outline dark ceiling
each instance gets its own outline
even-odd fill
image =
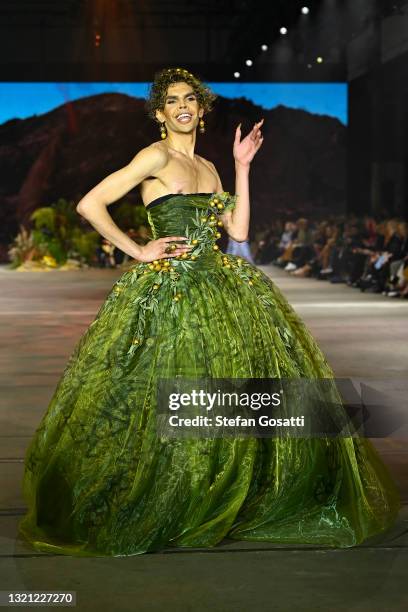
[[[0,80],[150,80],[154,71],[165,66],[183,66],[213,80],[234,80],[233,73],[239,70],[241,80],[249,81],[280,80],[346,80],[346,47],[348,42],[377,18],[390,13],[401,11],[406,3],[398,0],[269,0],[265,2],[244,0],[40,0],[21,1],[2,0],[0,7]],[[288,35],[283,37],[278,31],[282,25],[288,28]],[[307,5],[311,11],[307,16],[301,14],[301,7]],[[245,66],[246,59],[253,59],[252,67]],[[317,55],[325,59],[320,65],[316,64]],[[261,44],[269,45],[266,51],[261,50]]]

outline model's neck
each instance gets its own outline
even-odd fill
[[[169,133],[167,137],[166,142],[168,148],[183,154],[194,160],[194,154],[196,138],[196,133],[195,131],[189,134],[183,134]]]

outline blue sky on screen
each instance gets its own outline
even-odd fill
[[[343,124],[347,124],[347,83],[215,83],[207,82],[214,92],[228,98],[245,98],[266,109],[271,109],[281,104],[291,108],[303,109],[316,114],[327,115],[338,118]],[[15,118],[25,118],[45,113],[67,102],[98,94],[110,92],[122,93],[139,98],[145,98],[149,87],[149,83],[0,83],[0,124]]]

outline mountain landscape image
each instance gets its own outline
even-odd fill
[[[29,218],[33,211],[63,198],[75,204],[94,186],[105,177],[128,163],[140,149],[161,138],[158,127],[147,115],[144,99],[118,93],[109,93],[90,96],[60,106],[49,112],[24,119],[11,119],[0,125],[0,250],[1,261],[7,261],[7,248],[18,232],[20,224],[29,227]],[[282,106],[267,110],[243,98],[230,99],[219,96],[212,112],[205,116],[206,134],[197,133],[196,152],[214,163],[220,175],[224,190],[234,194],[235,180],[232,147],[236,127],[242,121],[242,136],[246,135],[256,121],[264,117],[263,133],[265,141],[250,170],[251,207],[251,221],[255,223],[271,221],[278,217],[316,216],[344,212],[346,191],[346,126],[336,118]],[[121,199],[138,204],[142,203],[137,187]]]

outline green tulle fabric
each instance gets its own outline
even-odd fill
[[[238,256],[225,255],[216,247],[221,214],[236,207],[236,197],[225,192],[218,194],[175,194],[147,209],[153,237],[186,235],[196,245],[189,259],[166,259],[154,264],[138,263],[120,276],[72,354],[26,454],[23,490],[28,509],[19,526],[21,535],[38,551],[81,556],[126,556],[173,547],[213,547],[225,538],[293,545],[308,544],[329,547],[351,547],[392,526],[401,504],[398,490],[372,444],[365,438],[251,438],[181,439],[158,436],[154,427],[157,377],[271,378],[280,377],[330,378],[334,375],[309,331],[269,277]]]

